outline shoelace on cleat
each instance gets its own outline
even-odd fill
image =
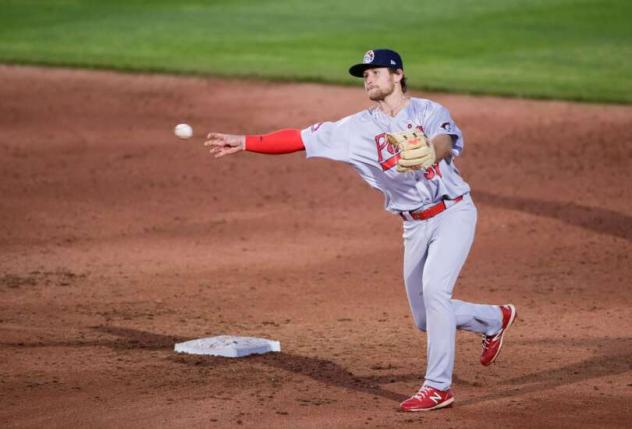
[[[431,389],[427,386],[422,386],[419,390],[414,396],[414,398],[419,399],[424,399],[430,393]]]
[[[482,338],[482,349],[486,351],[489,346],[490,341],[491,343],[491,337],[489,337],[485,335],[483,335]]]
[[[498,333],[492,336],[488,336],[484,335],[483,334],[482,339],[483,337],[482,346],[485,351],[489,346],[492,341],[496,341],[502,334],[504,330],[505,329],[501,329]]]

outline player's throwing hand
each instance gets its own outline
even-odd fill
[[[241,151],[245,149],[245,135],[236,135],[217,133],[209,133],[203,146],[210,147],[210,153],[214,154],[215,158],[218,158]]]

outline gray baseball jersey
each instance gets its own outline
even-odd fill
[[[334,122],[317,123],[303,130],[301,134],[308,158],[319,157],[340,161],[352,165],[369,185],[381,191],[385,196],[385,209],[391,212],[411,211],[430,206],[445,198],[452,199],[469,192],[470,188],[460,175],[454,163],[454,158],[460,154],[463,148],[463,138],[461,132],[452,119],[447,109],[438,103],[425,99],[411,98],[408,104],[394,117],[388,116],[378,108],[367,109]],[[451,156],[425,171],[398,173],[395,168],[399,155],[387,141],[385,134],[389,132],[400,132],[413,129],[421,130],[430,139],[440,134],[447,134],[455,137]]]

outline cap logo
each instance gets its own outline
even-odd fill
[[[375,57],[374,51],[372,50],[370,50],[366,52],[363,58],[363,63],[365,64],[372,63]]]
[[[397,63],[393,60],[391,58],[390,63],[392,65],[397,65]]]

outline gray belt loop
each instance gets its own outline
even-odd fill
[[[408,221],[412,221],[414,220],[410,213],[410,211],[403,211],[405,212],[401,212],[400,215],[404,220]]]

